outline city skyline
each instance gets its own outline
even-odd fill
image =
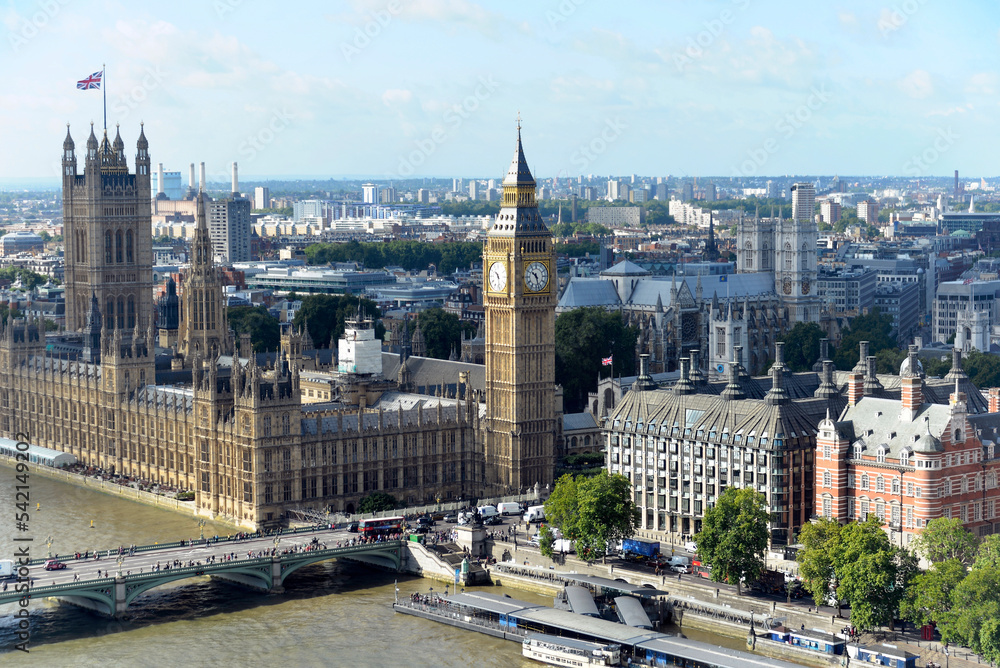
[[[948,7],[914,0],[876,8],[857,1],[810,8],[737,0],[693,4],[637,2],[629,10],[575,0],[547,3],[514,2],[500,7],[464,1],[339,2],[281,15],[239,0],[222,0],[209,4],[183,3],[154,12],[113,1],[87,6],[14,2],[3,12],[10,77],[4,98],[7,156],[0,179],[59,178],[59,142],[68,121],[78,144],[102,121],[102,90],[77,90],[76,83],[106,65],[108,132],[120,121],[126,145],[136,140],[140,120],[166,169],[181,172],[191,162],[207,162],[210,181],[226,181],[230,163],[237,160],[246,179],[287,176],[390,179],[458,176],[499,179],[494,156],[510,150],[510,129],[518,112],[537,177],[613,174],[752,176],[806,174],[879,174],[917,177],[996,174],[989,161],[1000,73],[987,65],[1000,45],[996,7]]]

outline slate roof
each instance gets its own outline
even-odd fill
[[[406,360],[414,387],[458,386],[460,372],[465,371],[469,373],[469,384],[473,390],[485,390],[485,365],[423,357],[411,356]],[[399,368],[399,353],[382,352],[382,373],[384,378],[391,380],[397,380]]]
[[[874,457],[880,448],[885,448],[887,458],[898,459],[901,452],[908,449],[913,452],[938,452],[942,450],[940,439],[951,418],[951,406],[928,403],[923,404],[913,420],[900,420],[900,400],[864,396],[855,406],[848,406],[840,418],[840,423],[853,422],[852,458],[854,445],[861,445],[863,454]]]
[[[651,272],[628,260],[623,260],[608,269],[601,272],[601,276],[648,276]]]
[[[621,303],[614,285],[610,280],[598,278],[592,278],[572,277],[568,283],[558,303],[558,309],[570,309],[591,306],[615,306]]]
[[[575,430],[596,429],[598,425],[594,417],[591,413],[584,412],[580,413],[563,414],[563,432]]]

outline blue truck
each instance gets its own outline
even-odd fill
[[[622,552],[624,557],[638,559],[654,559],[659,555],[660,547],[659,542],[635,538],[629,538],[622,541]]]

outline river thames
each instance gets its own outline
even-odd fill
[[[125,621],[107,620],[73,606],[48,599],[31,603],[29,655],[15,650],[15,605],[0,606],[0,665],[59,666],[247,666],[270,665],[309,666],[540,666],[521,658],[519,644],[396,613],[391,608],[397,576],[349,563],[332,561],[302,569],[285,582],[285,593],[267,595],[200,577],[150,591],[135,600]],[[194,518],[33,475],[30,481],[30,532],[33,557],[45,556],[47,536],[53,537],[52,553],[197,538],[200,529]],[[14,470],[0,465],[0,560],[13,555],[15,526]],[[399,597],[443,588],[442,583],[402,574],[398,579]],[[553,599],[507,587],[487,587],[489,591],[508,594],[514,598],[551,606]],[[691,637],[739,648],[741,642],[692,632]],[[227,525],[208,523],[205,535],[225,535],[236,531]]]

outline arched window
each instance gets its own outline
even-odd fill
[[[134,328],[136,323],[135,308],[134,296],[129,296],[127,304],[127,316],[128,320],[127,325],[130,328]]]
[[[104,319],[107,323],[110,328],[114,326],[114,299],[107,299],[106,309],[104,315]]]
[[[123,263],[123,236],[121,230],[117,230],[115,237],[115,245],[116,251],[115,255],[117,263]]]
[[[823,471],[823,487],[832,487],[832,477],[830,471]]]
[[[897,496],[900,492],[900,482],[899,478],[892,478],[892,488],[891,493]]]
[[[957,443],[961,443],[963,439],[962,438],[962,434],[961,429],[956,429],[954,433],[954,442]]]
[[[867,473],[863,473],[861,477],[861,490],[869,490],[869,477]]]
[[[750,241],[746,242],[744,249],[745,251],[745,269],[753,269],[752,245]]]
[[[766,241],[762,246],[762,254],[761,261],[762,269],[766,271],[770,269],[769,254],[769,247]]]
[[[105,231],[105,254],[106,256],[105,261],[108,265],[113,262],[112,235],[110,231]]]
[[[119,329],[125,329],[125,308],[124,299],[121,297],[118,298],[117,315],[117,325]]]
[[[126,261],[130,264],[134,262],[133,245],[133,233],[131,230],[127,230],[125,236]]]
[[[282,417],[282,434],[286,435],[290,433],[290,416],[288,413],[284,413]]]
[[[784,267],[786,271],[791,271],[793,267],[793,254],[791,246],[789,243],[785,243],[784,248]]]
[[[885,487],[884,479],[882,476],[878,476],[876,480],[876,492],[885,492]]]
[[[800,258],[800,267],[802,271],[808,270],[808,257],[809,259],[808,244],[803,242],[802,251]]]

